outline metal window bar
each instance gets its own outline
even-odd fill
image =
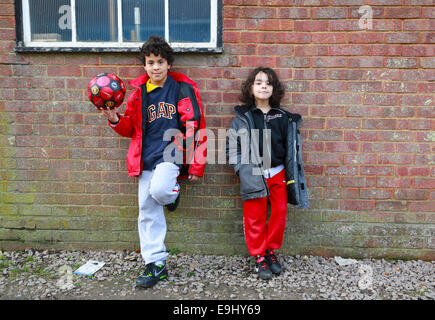
[[[70,4],[71,6],[71,16],[72,40],[72,44],[76,44],[77,43],[77,39],[76,22],[76,5],[75,0],[71,0]]]

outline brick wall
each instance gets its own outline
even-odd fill
[[[176,54],[175,71],[184,72],[198,83],[206,112],[207,125],[218,137],[218,129],[229,127],[241,82],[252,68],[261,65],[276,68],[286,88],[285,106],[303,116],[303,152],[312,208],[304,210],[289,208],[287,232],[281,252],[291,254],[337,255],[359,257],[417,258],[435,260],[435,95],[435,0],[223,0],[224,54]],[[12,0],[0,0],[0,192],[0,249],[36,248],[79,249],[98,248],[137,249],[137,180],[126,176],[125,158],[129,140],[116,135],[87,100],[85,89],[90,78],[101,72],[114,72],[126,81],[142,74],[136,54],[94,53],[15,53],[14,5]],[[186,252],[230,254],[247,254],[243,233],[241,203],[238,191],[238,179],[227,165],[209,163],[201,183],[182,183],[183,191],[179,210],[167,214],[168,225],[167,246]],[[367,3],[373,10],[372,30],[360,30],[358,9]],[[216,149],[223,150],[217,140]]]

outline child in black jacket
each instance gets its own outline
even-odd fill
[[[236,118],[232,122],[227,141],[227,155],[230,163],[240,178],[240,188],[243,202],[244,229],[247,246],[250,253],[256,260],[256,270],[261,279],[270,279],[273,273],[280,274],[282,270],[281,266],[274,252],[281,247],[286,224],[287,208],[287,202],[302,208],[308,207],[308,198],[306,190],[300,151],[300,139],[297,128],[301,120],[300,115],[290,113],[280,108],[280,102],[284,95],[284,90],[275,72],[269,68],[256,68],[249,76],[247,80],[243,85],[241,99],[244,105],[235,107]],[[272,209],[269,220],[266,224],[267,218],[268,201]]]

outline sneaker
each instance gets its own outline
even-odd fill
[[[272,273],[265,258],[258,255],[256,258],[255,271],[257,272],[260,279],[267,280],[272,278]]]
[[[169,211],[175,211],[178,206],[180,198],[180,192],[177,197],[174,201],[174,202],[171,203],[166,205],[166,207],[168,210]]]
[[[138,278],[136,281],[136,287],[146,288],[150,288],[156,284],[157,282],[166,278],[167,278],[168,273],[167,272],[166,265],[157,265],[153,263],[150,263],[146,265],[144,273],[140,276]]]
[[[266,252],[265,258],[269,266],[271,271],[275,274],[279,274],[282,272],[282,268],[275,254],[272,250],[267,249]]]

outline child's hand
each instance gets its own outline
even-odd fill
[[[115,123],[119,121],[119,118],[115,110],[116,109],[99,109],[106,117],[110,122]]]
[[[198,181],[200,178],[201,177],[191,174],[189,174],[188,179],[189,181],[194,182]]]

